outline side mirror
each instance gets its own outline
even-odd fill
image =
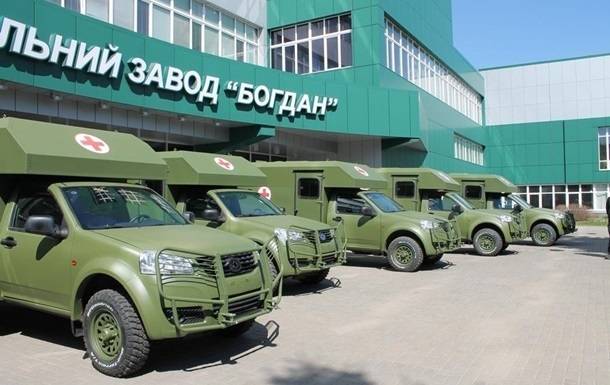
[[[458,215],[463,213],[463,207],[458,204],[454,204],[451,211],[454,213],[458,214]]]
[[[514,212],[519,213],[521,213],[523,211],[523,207],[521,205],[517,204],[514,208]]]
[[[194,223],[195,221],[195,215],[194,213],[189,211],[184,211],[182,215],[186,221],[190,223]]]
[[[215,222],[220,222],[220,219],[221,215],[219,210],[214,208],[209,208],[204,210],[203,214],[203,218],[208,221]]]
[[[361,210],[361,215],[369,217],[371,217],[375,216],[375,213],[371,206],[363,206]]]
[[[25,232],[54,238],[59,239],[63,239],[67,237],[67,232],[56,225],[53,217],[49,216],[30,216],[26,221],[24,228]]]

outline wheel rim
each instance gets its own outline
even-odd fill
[[[113,314],[105,310],[97,311],[92,319],[89,330],[90,339],[91,343],[91,347],[97,357],[106,361],[111,361],[119,355],[122,345],[122,333],[117,320],[116,319]]]
[[[415,252],[413,248],[407,245],[400,245],[395,251],[394,253],[394,257],[395,261],[402,265],[406,265],[410,264],[413,260],[415,255]]]
[[[486,252],[491,252],[495,250],[496,246],[496,241],[494,237],[488,234],[484,234],[479,237],[479,241],[478,242],[481,249]]]
[[[539,229],[535,232],[534,237],[537,242],[542,244],[546,244],[550,242],[551,236],[550,232],[546,229]]]

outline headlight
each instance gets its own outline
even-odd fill
[[[167,275],[190,275],[194,273],[194,270],[190,259],[165,253],[161,253],[159,256],[159,266],[160,274]],[[156,252],[149,250],[150,251],[145,251],[140,254],[140,270],[142,274],[156,274],[155,263],[155,258]]]
[[[553,214],[556,219],[563,220],[565,218],[565,214],[560,212],[557,212],[553,213]]]
[[[274,231],[274,232],[277,237],[279,241],[285,244],[288,240],[295,242],[304,240],[305,239],[304,235],[300,232],[291,230],[288,230],[283,228],[279,228]]]
[[[434,229],[439,227],[439,223],[437,221],[425,220],[421,220],[420,223],[421,228],[425,230],[429,230]]]
[[[498,216],[498,218],[499,220],[505,223],[509,223],[513,221],[513,218],[511,216],[507,215],[502,215]]]

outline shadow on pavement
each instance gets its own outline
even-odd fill
[[[238,337],[229,337],[214,333],[184,339],[161,341],[153,344],[149,361],[143,373],[154,371],[158,372],[179,371],[192,372],[222,365],[236,365],[243,358],[255,353],[260,350],[276,346],[274,342],[279,335],[279,325],[273,321],[269,321],[264,325],[255,322],[251,329],[246,333]]]
[[[364,385],[372,385],[375,383],[367,378],[365,374],[353,371],[341,370],[334,369],[312,364],[304,364],[297,367],[293,367],[287,370],[288,375],[282,376],[275,376],[271,378],[270,383],[274,385]]]
[[[321,294],[327,291],[339,288],[341,287],[341,282],[338,278],[334,277],[330,277],[317,284],[308,284],[302,283],[295,279],[288,279],[284,281],[283,292],[281,293],[285,296],[304,296],[308,295]]]

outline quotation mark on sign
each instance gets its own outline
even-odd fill
[[[336,98],[328,98],[327,103],[328,107],[335,108],[337,107],[338,103],[338,99]]]
[[[239,87],[239,82],[234,81],[230,81],[227,83],[226,90],[230,91],[237,92]]]

